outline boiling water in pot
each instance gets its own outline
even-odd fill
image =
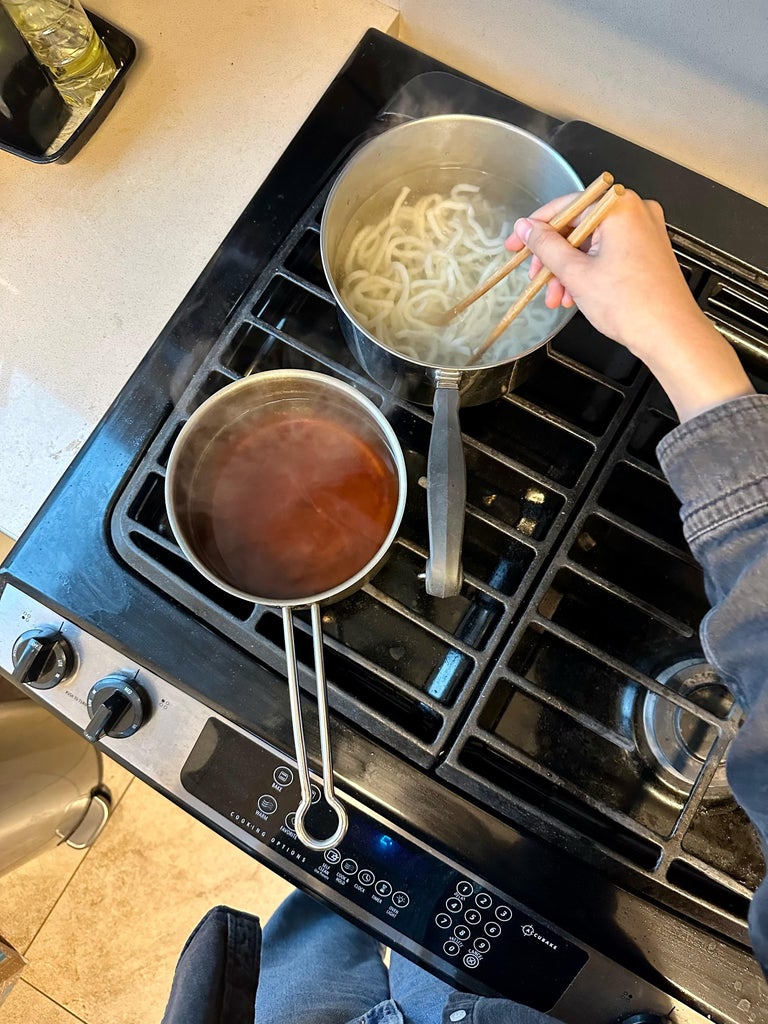
[[[199,556],[216,575],[240,591],[269,600],[292,601],[329,591],[355,576],[378,552],[391,527],[398,500],[397,473],[390,451],[375,435],[362,436],[360,421],[348,422],[330,406],[322,413],[303,401],[282,401],[243,416],[218,433],[202,457],[192,485],[191,530]]]

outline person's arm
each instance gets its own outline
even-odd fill
[[[518,222],[507,247],[518,250],[525,241],[535,254],[532,275],[544,264],[558,276],[548,287],[547,305],[576,304],[599,331],[625,345],[649,366],[673,402],[682,423],[657,446],[659,462],[680,502],[684,532],[693,554],[704,569],[706,588],[712,607],[701,625],[703,651],[749,715],[727,755],[728,778],[736,798],[751,817],[768,851],[768,395],[756,395],[731,346],[717,332],[691,298],[668,241],[661,208],[628,192],[594,234],[589,252],[575,251],[547,225],[530,218]],[[750,932],[756,956],[768,975],[768,882],[763,881],[750,909]],[[569,200],[565,196],[534,214],[546,220]]]
[[[657,450],[660,463],[681,503],[684,532],[692,552],[704,569],[707,593],[713,607],[700,626],[704,653],[748,715],[727,756],[727,775],[733,792],[759,831],[764,851],[768,851],[768,395],[753,395],[731,399],[692,418],[663,438]],[[750,931],[755,954],[768,976],[768,882],[764,881],[750,908]]]

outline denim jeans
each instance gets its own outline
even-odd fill
[[[382,949],[377,941],[297,890],[288,898],[265,925],[260,977],[256,1002],[256,1021],[260,1024],[343,1024],[364,1018],[376,1008],[377,1013],[368,1017],[367,1024],[398,1024],[401,1019],[407,1024],[439,1024],[443,1007],[454,989],[393,952],[389,972],[382,960]]]

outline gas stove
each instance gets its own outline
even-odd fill
[[[466,112],[505,119],[545,138],[588,180],[603,171],[663,203],[680,264],[697,301],[736,348],[760,391],[768,391],[768,209],[584,122],[563,123],[485,87],[373,30],[365,36],[0,571],[0,671],[134,772],[229,840],[434,972],[467,990],[507,996],[570,1021],[650,1020],[744,1022],[768,1019],[768,988],[749,950],[746,921],[750,897],[765,870],[756,834],[730,794],[722,762],[743,714],[702,654],[696,629],[707,608],[702,577],[683,540],[676,501],[655,460],[655,444],[676,422],[666,398],[641,364],[576,316],[550,346],[546,366],[512,395],[460,413],[468,477],[463,590],[455,599],[429,598],[422,583],[428,547],[424,479],[432,414],[393,396],[366,377],[344,344],[319,255],[319,224],[326,195],[343,162],[361,141],[407,118],[438,112]],[[210,587],[183,557],[170,532],[162,490],[169,451],[189,414],[220,387],[251,373],[283,367],[326,372],[357,387],[383,411],[401,440],[409,473],[407,509],[392,555],[365,589],[322,611],[335,769],[351,828],[337,848],[320,855],[301,847],[292,828],[298,796],[279,615]],[[305,685],[312,689],[310,622],[298,615],[297,650]],[[309,747],[318,751],[316,721],[309,706]],[[315,820],[323,826],[322,788],[317,778]]]

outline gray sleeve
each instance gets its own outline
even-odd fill
[[[754,395],[737,398],[690,420],[667,435],[657,448],[660,464],[682,504],[683,531],[694,555],[703,567],[708,597],[713,607],[700,626],[704,652],[747,713],[746,721],[730,749],[727,764],[728,778],[735,796],[753,821],[762,839],[764,854],[768,846],[768,395]],[[768,975],[768,882],[764,881],[752,902],[749,920],[753,949],[764,971]]]

